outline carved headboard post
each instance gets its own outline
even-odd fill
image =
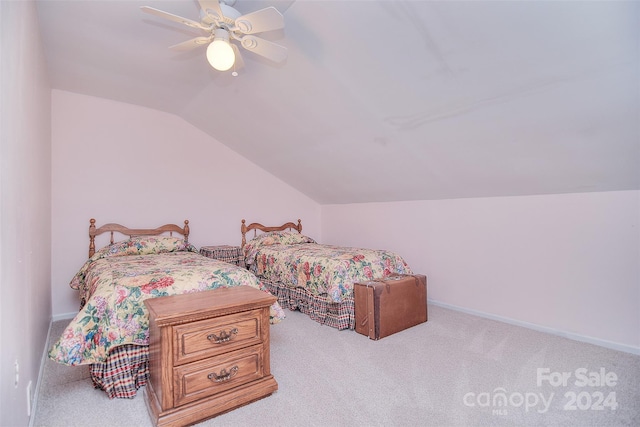
[[[247,230],[246,223],[245,219],[242,219],[241,223],[241,227],[242,239],[241,246],[242,248],[245,246],[246,242],[246,232]]]
[[[189,225],[189,220],[185,220],[184,223],[184,232],[183,234],[185,242],[189,243],[188,242],[188,239],[190,231]]]
[[[90,220],[89,235],[90,239],[89,252],[89,258],[90,258],[94,255],[95,251],[95,229],[96,231],[95,223],[95,219],[91,218]]]

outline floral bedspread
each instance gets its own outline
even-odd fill
[[[70,286],[79,290],[84,305],[49,351],[49,357],[57,362],[68,365],[81,365],[105,361],[111,348],[124,344],[148,345],[148,313],[143,301],[148,298],[195,292],[225,287],[246,285],[267,291],[257,278],[247,270],[225,262],[201,256],[194,247],[177,238],[152,236],[148,237],[135,237],[123,242],[116,243],[100,250],[86,263],[73,279]],[[277,323],[284,318],[284,312],[277,302],[271,307],[270,323]]]
[[[250,241],[244,246],[245,260],[250,270],[260,278],[270,282],[277,282],[290,287],[304,287],[315,295],[327,295],[329,302],[341,302],[344,297],[352,294],[354,283],[388,276],[393,273],[404,274],[412,274],[411,270],[402,257],[390,251],[335,246],[318,244],[312,239],[296,232],[279,231],[261,234]]]

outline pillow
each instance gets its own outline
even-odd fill
[[[316,243],[316,241],[311,238],[297,232],[283,231],[272,231],[257,236],[249,241],[244,247],[245,265],[250,265],[254,262],[260,247],[272,245],[290,245],[308,243]]]
[[[182,238],[166,236],[134,236],[129,239],[124,241],[114,243],[106,248],[109,256],[144,255],[188,250],[189,244]]]
[[[193,252],[197,252],[197,249],[182,238],[167,236],[135,236],[126,240],[114,243],[99,250],[91,257],[75,275],[70,284],[71,288],[78,289],[83,286],[87,271],[90,265],[97,260],[110,257],[114,257],[134,255],[142,255],[166,253],[184,251]]]
[[[272,231],[259,235],[252,239],[249,243],[255,246],[262,246],[278,244],[288,245],[306,243],[317,243],[313,239],[297,232],[285,231]]]

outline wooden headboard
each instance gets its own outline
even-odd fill
[[[254,238],[258,229],[263,232],[277,231],[292,230],[294,229],[301,233],[302,227],[300,218],[297,220],[297,224],[292,222],[288,222],[282,225],[278,226],[265,226],[261,224],[257,223],[252,223],[247,226],[245,219],[242,219],[241,229],[242,237],[242,247],[244,247],[246,243],[246,232],[253,230],[254,232]]]
[[[114,233],[116,232],[130,237],[135,236],[154,236],[163,234],[168,232],[171,237],[174,232],[183,235],[186,243],[190,232],[188,219],[184,221],[184,228],[174,224],[167,224],[157,228],[151,229],[131,229],[122,225],[113,223],[106,224],[98,228],[95,225],[96,219],[90,219],[89,236],[90,240],[89,249],[89,259],[95,254],[95,237],[106,232],[110,232],[110,244],[114,244]]]

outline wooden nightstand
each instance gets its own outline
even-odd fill
[[[193,424],[267,396],[276,391],[278,386],[270,370],[269,308],[277,299],[262,291],[246,286],[238,286],[194,293],[149,299],[144,301],[149,311],[149,335],[150,342],[149,381],[144,392],[150,415],[157,426],[180,426]]]
[[[207,257],[223,261],[240,266],[244,268],[245,266],[243,250],[240,246],[220,245],[214,246],[204,246],[200,248],[200,254],[201,254]]]

